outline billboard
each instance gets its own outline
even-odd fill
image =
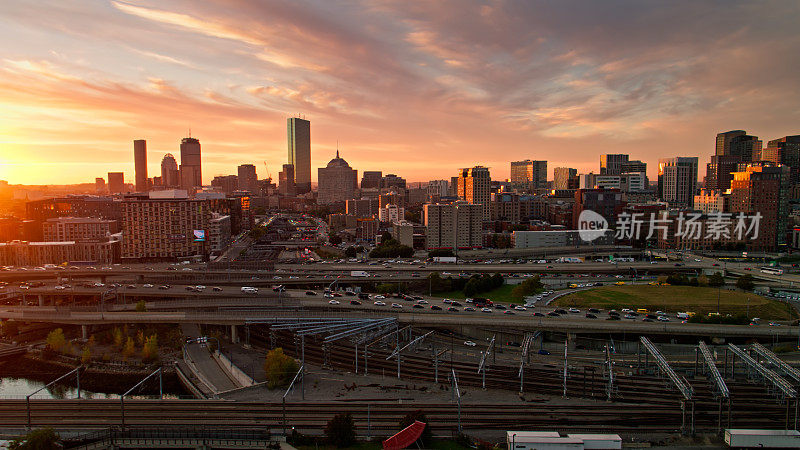
[[[205,242],[206,240],[206,235],[205,230],[193,230],[194,240],[194,242]]]

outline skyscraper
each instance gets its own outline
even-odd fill
[[[577,177],[577,169],[565,167],[556,167],[554,170],[553,189],[569,189],[570,184],[570,180]]]
[[[180,184],[183,189],[192,192],[197,188],[202,187],[201,149],[200,141],[194,138],[188,137],[181,140],[180,151],[181,157],[180,174],[181,180]]]
[[[287,123],[288,153],[288,163],[294,166],[295,180],[296,189],[298,194],[306,193],[311,191],[311,159],[310,136],[310,121],[299,118],[288,118]]]
[[[674,158],[659,159],[658,176],[658,193],[660,198],[671,205],[680,206],[692,207],[697,188],[698,157],[674,157]]]
[[[294,170],[294,166],[290,164],[284,164],[282,167],[283,171],[279,172],[279,193],[283,195],[290,196],[296,195],[296,191]]]
[[[800,182],[800,134],[793,136],[787,136],[778,139],[770,140],[767,145],[762,151],[760,160],[773,162],[777,164],[782,164],[790,167],[790,182],[793,184]]]
[[[253,195],[259,194],[257,174],[255,165],[249,164],[245,164],[238,166],[238,189],[244,191],[248,191]]]
[[[761,166],[749,165],[742,171],[734,172],[731,183],[730,212],[735,213],[743,212],[749,215],[760,213],[761,217],[758,234],[747,244],[749,248],[772,250],[778,245],[785,243],[788,217],[788,195],[790,170],[788,166],[779,165],[771,166]]]
[[[733,130],[728,132],[718,133],[716,137],[716,141],[715,154],[718,156],[727,155],[731,155],[730,148],[730,143],[733,138],[746,135],[746,131],[742,130]]]
[[[361,189],[380,189],[382,180],[382,171],[364,171],[362,176],[361,183]]]
[[[108,172],[108,185],[109,193],[113,194],[118,193],[123,193],[125,190],[124,180],[124,176],[123,172]]]
[[[600,156],[600,175],[620,175],[622,172],[622,165],[629,161],[629,155],[625,154],[604,154]]]
[[[491,216],[491,208],[490,197],[491,178],[488,168],[481,166],[474,166],[476,167],[460,169],[457,181],[457,196],[462,199],[472,204],[478,204],[482,205],[483,213],[483,220],[489,221]]]
[[[161,165],[161,177],[162,185],[166,187],[178,187],[180,184],[180,174],[178,170],[177,162],[172,154],[168,153],[162,158]]]
[[[144,192],[148,190],[147,158],[146,140],[134,140],[135,178],[135,188],[137,192]]]
[[[547,187],[547,161],[524,160],[511,162],[511,183],[516,188],[525,190],[536,189],[542,189]]]
[[[351,168],[345,160],[339,157],[339,153],[337,150],[336,158],[332,159],[325,168],[318,168],[318,196],[317,203],[321,205],[329,204],[337,202],[344,202],[355,197],[355,192],[358,187],[357,171]]]

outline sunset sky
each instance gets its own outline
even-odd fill
[[[699,156],[703,165],[713,151],[715,133],[740,128],[767,140],[800,132],[800,1],[485,1],[329,0],[309,1],[185,0],[16,0],[1,3],[0,23],[0,178],[15,184],[56,184],[90,182],[110,171],[125,171],[127,180],[133,181],[133,139],[147,139],[150,176],[156,175],[164,153],[178,154],[179,141],[189,131],[202,142],[204,183],[216,175],[236,173],[238,163],[256,163],[259,177],[266,177],[265,163],[274,178],[286,160],[286,118],[300,113],[312,122],[313,175],[334,156],[337,140],[342,156],[357,170],[383,170],[417,181],[451,177],[460,166],[489,165],[494,180],[508,177],[510,160],[546,159],[550,165],[598,171],[600,153],[629,153],[632,159],[646,160],[654,177],[658,157]]]

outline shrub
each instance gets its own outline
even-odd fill
[[[352,417],[350,413],[343,413],[335,416],[328,422],[325,428],[325,435],[329,443],[339,448],[351,446],[355,441],[355,425]]]
[[[49,450],[57,448],[60,448],[59,442],[60,438],[56,432],[51,427],[47,427],[31,431],[25,435],[16,438],[10,442],[8,448],[12,450]]]
[[[146,304],[144,300],[141,300],[137,302],[135,309],[136,312],[146,312]]]
[[[527,296],[533,295],[537,293],[542,290],[544,285],[541,283],[539,275],[529,278],[520,284],[515,287],[512,291],[512,296],[516,301],[521,301]]]
[[[125,345],[122,351],[123,356],[127,357],[131,357],[132,356],[136,353],[136,349],[134,340],[130,337],[128,337]]]
[[[142,350],[142,357],[143,361],[148,362],[154,361],[158,360],[158,345],[157,336],[158,335],[154,334],[149,337],[145,339]]]
[[[736,287],[745,291],[752,291],[754,288],[754,284],[752,275],[748,274],[740,276],[736,283]]]
[[[58,328],[47,334],[46,342],[47,348],[55,352],[60,353],[66,351],[68,347],[68,345],[62,328]]]
[[[268,384],[267,385],[269,389],[273,389],[277,387],[283,387],[289,384],[299,369],[297,362],[292,358],[284,353],[282,348],[276,348],[268,352],[265,359],[264,366]]]

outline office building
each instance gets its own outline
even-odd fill
[[[747,134],[745,130],[733,130],[728,132],[718,133],[716,137],[715,155],[720,156],[727,155],[731,155],[730,144],[733,138],[744,136]]]
[[[117,225],[117,221],[92,217],[61,217],[48,219],[43,224],[43,240],[49,242],[107,240]]]
[[[212,213],[212,217],[209,221],[208,238],[208,250],[212,252],[220,252],[228,247],[232,240],[231,216],[223,215]]]
[[[45,264],[111,264],[116,262],[120,244],[118,240],[107,240],[79,242],[72,241],[48,242],[14,241],[0,244],[0,265],[25,266],[41,266]]]
[[[206,241],[195,234],[195,230],[204,234],[208,232],[212,213],[207,200],[187,199],[185,191],[155,191],[148,197],[126,197],[122,202],[122,225],[123,235],[121,255],[123,259],[141,261],[157,261],[172,260],[206,254],[209,249]]]
[[[337,149],[336,157],[330,161],[326,167],[318,169],[318,196],[317,203],[323,205],[346,201],[355,198],[355,193],[358,185],[357,170],[351,168],[345,160],[339,157],[339,153]]]
[[[239,179],[237,175],[220,175],[213,178],[211,182],[211,186],[215,189],[221,191],[226,195],[230,195],[239,189]]]
[[[737,171],[737,166],[741,161],[738,156],[730,155],[713,155],[707,166],[705,182],[705,187],[710,190],[720,190],[724,191],[730,188],[730,184],[733,177],[733,173]]]
[[[424,222],[426,229],[426,249],[459,249],[482,248],[482,235],[483,209],[482,205],[460,201],[447,204],[427,204],[423,206]]]
[[[491,199],[491,220],[494,222],[505,222],[511,224],[518,224],[525,223],[532,219],[534,214],[534,203],[537,197],[530,195],[523,195],[507,192],[493,193]]]
[[[396,192],[392,191],[385,194],[381,194],[378,198],[378,208],[380,209],[384,208],[388,205],[405,206],[405,197]]]
[[[106,186],[105,179],[101,177],[97,177],[96,179],[95,177],[95,190],[97,194],[104,194],[106,190]]]
[[[579,224],[580,214],[585,210],[590,210],[605,218],[610,228],[613,228],[618,214],[622,211],[626,204],[622,199],[622,192],[616,189],[578,189],[575,193],[575,200],[572,218],[573,222],[572,229],[579,229]]]
[[[444,197],[450,196],[450,184],[448,180],[433,180],[428,183],[427,189],[427,193],[430,198],[438,199]]]
[[[393,204],[389,204],[384,207],[379,209],[378,217],[380,222],[387,222],[394,223],[405,219],[405,209],[401,206]]]
[[[260,195],[258,184],[258,180],[255,165],[248,164],[239,165],[237,170],[238,176],[238,190],[248,192],[252,195]]]
[[[303,194],[311,191],[311,150],[310,127],[310,121],[299,118],[287,118],[287,125],[288,155],[288,164],[293,165],[295,178],[294,181],[297,194]]]
[[[297,193],[295,182],[294,166],[291,164],[284,164],[282,167],[283,170],[279,173],[279,185],[278,189],[280,194],[286,196],[295,196]]]
[[[359,199],[351,199],[346,201],[346,214],[359,218],[369,218],[378,215],[379,205],[379,200],[374,198],[363,198]]]
[[[723,191],[708,189],[701,189],[699,194],[694,196],[694,209],[704,214],[727,212],[727,203],[728,197],[724,195]]]
[[[414,224],[406,221],[397,221],[393,222],[392,229],[392,235],[394,239],[398,241],[402,245],[414,248]]]
[[[180,174],[177,162],[172,154],[168,153],[162,158],[161,165],[161,185],[168,188],[177,188],[180,184]]]
[[[600,156],[600,175],[620,175],[622,172],[622,165],[629,161],[629,155],[625,154],[604,154]]]
[[[673,206],[677,206],[692,207],[697,188],[697,181],[698,161],[698,157],[674,157],[674,158],[659,159],[658,178],[658,192],[661,199]]]
[[[510,179],[512,186],[517,189],[527,190],[538,189],[543,189],[547,188],[547,161],[524,160],[511,162]]]
[[[146,192],[148,188],[147,159],[146,140],[134,140],[135,178],[135,190],[138,192]]]
[[[394,187],[400,189],[406,189],[406,181],[405,179],[394,174],[388,174],[382,177],[381,188],[388,189]]]
[[[120,202],[109,197],[93,196],[76,196],[71,196],[29,201],[25,205],[27,219],[38,222],[41,230],[41,223],[51,218],[68,217],[92,217],[108,219],[118,221],[122,219]],[[117,233],[116,227],[111,233]]]
[[[766,147],[762,149],[761,161],[768,161],[790,167],[790,183],[795,184],[800,183],[800,134],[793,136],[787,136],[777,139],[769,141]]]
[[[490,221],[491,213],[490,194],[491,178],[488,168],[481,166],[474,166],[476,167],[460,169],[457,181],[457,196],[471,204],[481,205],[483,212],[483,220]]]
[[[202,174],[201,151],[201,146],[198,139],[188,137],[182,139],[180,147],[181,162],[180,167],[180,187],[188,192],[193,193],[198,189],[202,187]]]
[[[747,245],[749,249],[772,250],[779,245],[786,243],[788,212],[788,194],[790,174],[790,169],[786,166],[748,166],[745,171],[734,172],[731,187],[729,205],[730,212],[735,214],[741,212],[750,216],[756,213],[760,213],[761,217],[758,236],[748,241]]]
[[[622,174],[629,173],[642,173],[646,174],[647,170],[647,164],[639,160],[628,160],[620,163],[620,171]]]
[[[108,185],[109,193],[113,194],[117,194],[122,193],[126,191],[124,180],[124,173],[120,172],[108,172]]]
[[[361,189],[380,189],[382,186],[382,171],[364,171],[362,176],[361,183]]]
[[[577,175],[577,169],[565,167],[556,167],[554,170],[553,189],[570,189],[570,180],[574,179]]]
[[[575,230],[539,230],[537,231],[513,231],[512,236],[512,244],[513,248],[521,249],[530,248],[546,248],[573,247],[590,244],[581,239],[579,231]],[[601,236],[591,241],[591,245],[613,245],[615,241],[613,230],[608,230]]]

